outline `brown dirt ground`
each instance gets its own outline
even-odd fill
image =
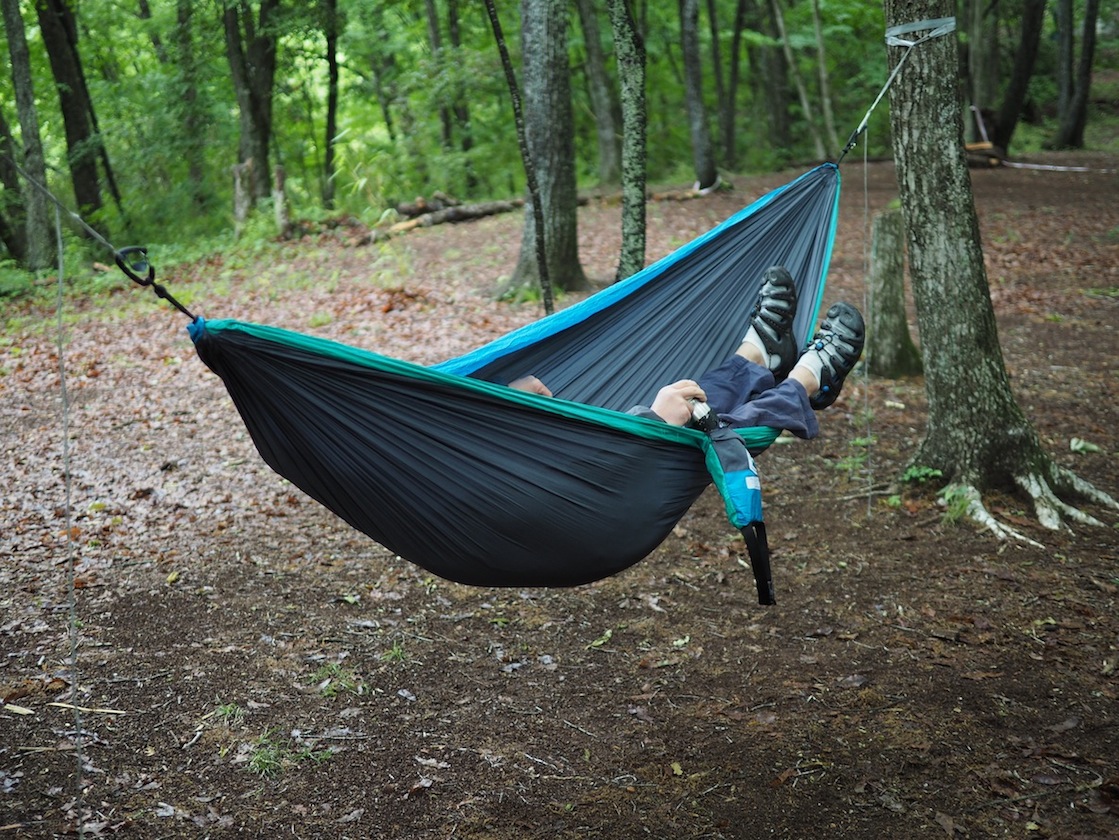
[[[1089,508],[1105,525],[1051,533],[1037,527],[1023,498],[991,493],[992,510],[1046,548],[1001,544],[968,524],[947,523],[928,489],[886,490],[922,436],[926,408],[921,381],[852,380],[814,442],[775,446],[761,459],[779,605],[759,608],[741,547],[712,494],[705,495],[658,550],[627,573],[573,590],[477,589],[446,583],[405,564],[293,491],[258,462],[219,383],[194,360],[178,320],[127,291],[75,307],[67,353],[74,541],[67,542],[57,353],[50,312],[31,312],[0,344],[0,421],[6,486],[0,517],[0,687],[11,706],[0,712],[0,835],[157,837],[514,838],[1119,837],[1119,528],[1115,511]],[[1119,175],[1004,169],[973,172],[1002,344],[1017,396],[1056,459],[1107,492],[1118,494]],[[269,271],[218,261],[174,271],[170,282],[215,312],[305,328],[424,361],[461,350],[536,314],[532,308],[491,304],[476,293],[515,261],[520,219],[508,217],[420,232],[360,249],[323,238],[285,246]],[[892,167],[845,165],[845,200],[828,298],[862,299],[867,220],[895,195]],[[650,207],[650,256],[665,254],[785,177],[740,178],[732,193]],[[593,205],[582,211],[583,258],[592,277],[609,277],[617,244],[617,207]],[[1063,156],[1049,161],[1115,169],[1115,158]],[[69,598],[70,558],[76,563],[73,634]],[[291,277],[318,275],[312,290]],[[1073,437],[1099,448],[1074,452]]]

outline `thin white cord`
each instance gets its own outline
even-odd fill
[[[65,355],[66,340],[63,313],[64,291],[64,250],[60,207],[55,207],[58,256],[58,288],[56,308],[57,322],[57,349],[60,381],[64,499],[65,537],[67,550],[69,627],[69,661],[74,733],[73,739],[76,762],[75,778],[76,782],[75,801],[77,831],[79,838],[85,836],[84,825],[83,782],[84,758],[82,747],[83,723],[79,700],[78,625],[76,598],[76,560],[72,527],[72,479],[70,465],[70,403],[67,389]]]
[[[874,306],[873,287],[869,281],[870,275],[870,255],[872,231],[869,207],[869,132],[863,146],[863,194],[864,216],[863,260],[864,284],[864,311],[869,322]],[[864,401],[864,417],[866,425],[866,435],[867,519],[872,518],[873,482],[873,446],[872,421],[870,401],[870,381],[869,365],[864,361],[863,369]]]

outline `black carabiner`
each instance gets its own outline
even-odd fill
[[[128,246],[115,252],[115,260],[118,267],[132,280],[142,286],[153,286],[155,274],[154,268],[148,260],[146,248],[139,246]],[[141,274],[147,275],[141,278]]]
[[[155,269],[147,257],[147,249],[141,246],[129,246],[114,252],[116,264],[128,277],[141,286],[151,287],[158,298],[166,300],[193,322],[198,318],[171,295],[162,284],[155,283]]]

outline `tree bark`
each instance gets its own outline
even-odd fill
[[[987,283],[977,219],[964,151],[961,106],[956,82],[957,46],[955,37],[937,37],[915,48],[889,93],[899,191],[907,225],[910,267],[921,339],[929,407],[927,433],[912,463],[938,470],[970,499],[969,512],[997,533],[1015,532],[993,520],[982,506],[980,492],[996,486],[1016,486],[1031,496],[1043,526],[1058,527],[1062,516],[1075,512],[1055,495],[1061,493],[1115,502],[1055,465],[1042,448],[1038,435],[1015,401],[1004,364]],[[886,26],[951,16],[952,0],[884,0]],[[904,48],[890,47],[890,65],[896,65]]]
[[[991,112],[996,107],[1000,75],[1000,62],[998,28],[999,20],[997,3],[990,0],[969,0],[968,11],[968,41],[967,60],[970,103],[983,112]]]
[[[556,288],[574,290],[586,287],[586,278],[578,257],[577,224],[577,197],[575,173],[574,127],[566,37],[566,2],[562,0],[521,0],[524,115],[527,144],[538,182],[544,230],[538,232],[543,238],[548,277]],[[537,221],[531,205],[526,215],[519,261],[509,284],[512,289],[539,284],[540,274],[536,252]],[[529,204],[534,204],[534,197],[530,195]]]
[[[477,186],[477,176],[470,153],[474,145],[474,138],[465,86],[459,81],[455,88],[452,108],[459,133],[459,145],[465,160],[467,193],[473,193]],[[462,50],[462,44],[458,10],[458,0],[447,0],[448,28],[449,39],[452,47],[457,53]]]
[[[36,5],[41,34],[55,80],[64,127],[72,185],[79,212],[84,216],[96,215],[103,205],[97,165],[100,141],[91,124],[92,103],[88,99],[75,44],[76,30],[72,12],[63,0],[40,0]]]
[[[707,122],[707,110],[704,103],[702,80],[703,76],[698,27],[698,0],[679,0],[681,27],[681,38],[684,66],[685,94],[697,189],[703,190],[715,186],[718,179],[710,133]]]
[[[710,42],[710,58],[711,76],[715,85],[714,99],[716,112],[715,116],[717,129],[716,134],[718,140],[714,141],[717,146],[730,131],[728,124],[733,125],[735,118],[734,110],[727,100],[728,91],[724,76],[721,42],[722,42],[718,14],[718,5],[716,0],[707,0],[706,9]]]
[[[1021,25],[1022,30],[1009,83],[995,121],[991,141],[1004,155],[1008,152],[1016,126],[1025,104],[1043,29],[1046,0],[1024,0]]]
[[[337,47],[339,30],[338,19],[337,0],[323,0],[324,18],[323,22],[326,47],[326,56],[328,75],[327,108],[326,112],[322,182],[322,202],[325,209],[330,210],[334,209],[335,165],[335,144],[337,132],[337,123],[339,80],[339,69],[337,55]]]
[[[812,0],[813,20],[817,51],[817,66],[822,110],[826,138],[832,150],[838,153],[840,149],[840,144],[834,121],[830,83],[828,74],[820,9],[819,0]]]
[[[1084,144],[1084,131],[1086,126],[1088,97],[1090,92],[1099,8],[1099,0],[1086,0],[1079,58],[1071,92],[1066,111],[1061,114],[1057,133],[1050,145],[1055,148],[1082,148]]]
[[[32,80],[31,66],[24,25],[19,8],[19,0],[0,0],[0,11],[3,15],[12,69],[12,78],[20,126],[23,151],[22,168],[43,187],[47,186],[46,170]],[[34,272],[43,269],[51,264],[53,254],[50,221],[47,200],[41,191],[25,181],[22,186],[26,213],[24,218],[26,234],[26,267]]]
[[[615,186],[620,182],[621,168],[619,134],[616,117],[618,108],[610,88],[598,19],[598,11],[593,0],[575,0],[583,33],[586,52],[586,75],[588,91],[595,122],[598,156],[598,184],[607,187]]]
[[[425,0],[425,9],[426,13],[429,45],[435,73],[443,73],[443,49],[439,18],[436,9],[434,0]],[[445,101],[440,101],[439,106],[439,113],[442,130],[442,144],[444,149],[448,151],[453,148],[454,142],[452,114],[450,109]]]
[[[9,254],[17,263],[24,264],[27,257],[27,242],[26,229],[24,224],[25,210],[23,203],[21,178],[12,163],[18,156],[18,147],[2,111],[0,111],[0,184],[4,188],[0,193],[0,239]]]
[[[177,25],[174,33],[175,65],[180,76],[182,141],[192,202],[201,211],[208,207],[210,192],[206,189],[205,142],[204,128],[206,117],[198,102],[199,70],[195,47],[193,28],[193,0],[176,0]]]
[[[723,125],[723,157],[726,167],[732,172],[737,171],[739,165],[737,147],[737,112],[738,92],[741,73],[742,50],[743,32],[746,26],[746,0],[737,0],[736,4],[730,50],[726,108],[731,112]]]
[[[261,0],[255,22],[248,0],[229,0],[223,14],[226,50],[239,110],[240,136],[239,162],[251,161],[251,198],[255,203],[271,196],[271,172],[269,160],[272,125],[272,101],[276,63],[276,35],[273,29],[273,16],[279,5],[279,0]]]
[[[814,144],[815,152],[818,161],[828,158],[823,139],[816,124],[814,112],[807,94],[806,86],[798,68],[785,25],[779,0],[770,0],[774,19],[780,38],[786,63],[795,83],[798,97],[803,113],[803,117]]]
[[[904,295],[905,257],[905,225],[900,209],[888,209],[877,215],[873,223],[869,278],[870,298],[866,350],[865,354],[868,371],[873,375],[888,378],[897,378],[919,374],[922,370],[920,355],[911,338],[907,321]]]
[[[1075,85],[1074,76],[1075,48],[1075,25],[1073,11],[1073,0],[1055,0],[1054,13],[1057,29],[1056,35],[1057,43],[1057,64],[1056,73],[1058,92],[1058,125],[1069,111]]]
[[[645,48],[625,0],[607,0],[617,61],[621,95],[623,134],[622,157],[622,248],[615,279],[620,281],[644,268],[646,244],[646,129],[647,123],[645,81]]]

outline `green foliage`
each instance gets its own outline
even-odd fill
[[[278,740],[274,731],[267,731],[253,742],[249,748],[247,765],[252,772],[263,777],[272,778],[279,776],[282,772],[304,762],[309,761],[315,764],[320,764],[330,759],[334,753],[331,749],[317,750],[306,747],[297,747]]]
[[[944,509],[942,520],[945,524],[956,524],[966,517],[972,501],[972,495],[967,487],[959,485],[949,485],[943,489],[939,495],[939,500]]]
[[[901,480],[906,483],[910,483],[923,484],[928,481],[934,479],[941,478],[943,474],[941,470],[921,465],[910,465],[901,476]]]
[[[438,50],[431,45],[425,6],[339,0],[341,73],[335,153],[334,210],[372,222],[398,202],[441,190],[467,201],[522,194],[524,179],[509,98],[487,17],[474,6],[459,4],[459,44],[451,43],[445,0],[433,0],[441,31]],[[242,128],[220,23],[220,3],[194,3],[190,25],[181,24],[177,2],[152,0],[149,17],[121,13],[115,4],[86,3],[76,7],[81,35],[78,47],[120,202],[112,200],[108,179],[103,179],[105,207],[88,221],[102,225],[116,244],[158,243],[195,254],[230,237],[232,198],[231,166],[237,162]],[[285,4],[269,26],[278,39],[270,164],[285,166],[287,198],[294,216],[315,218],[322,214],[327,78],[322,12],[317,4]],[[812,158],[811,130],[791,88],[775,99],[787,104],[788,134],[779,140],[769,92],[774,83],[764,68],[782,50],[763,17],[750,17],[742,34],[738,86],[732,106],[738,169],[772,170]],[[647,55],[648,175],[650,182],[680,184],[695,180],[684,90],[677,4],[644,4],[641,22]],[[858,123],[887,78],[881,5],[850,0],[821,0],[824,56],[841,143]],[[736,2],[719,0],[702,6],[699,31],[705,76],[704,98],[717,159],[722,155],[722,139],[713,61],[717,47],[724,92],[729,81]],[[51,189],[71,205],[61,113],[42,39],[29,39]],[[576,172],[583,186],[595,185],[596,129],[589,99],[584,34],[575,14],[568,27],[575,102]],[[1052,133],[1056,56],[1049,18],[1030,92],[1031,111],[1039,120],[1020,125],[1014,148],[1026,152],[1041,148]],[[811,3],[788,4],[784,19],[797,66],[819,119],[818,51]],[[1087,138],[1098,148],[1118,148],[1115,73],[1096,73]],[[1116,13],[1103,11],[1096,63],[1102,70],[1119,66]],[[872,156],[889,153],[888,102],[876,110],[859,146]],[[35,291],[34,281],[0,263],[0,300]],[[259,245],[274,237],[266,205],[242,238]],[[520,68],[517,14],[507,6],[503,22],[514,63]],[[617,87],[609,25],[602,14],[599,27],[615,92]],[[1013,12],[1006,12],[1005,55],[1009,58],[1017,34]],[[0,80],[4,101],[14,101],[6,73]]]
[[[308,679],[309,683],[316,685],[319,694],[325,697],[336,697],[343,694],[352,694],[359,695],[364,693],[364,687],[358,675],[351,669],[346,668],[338,663],[326,663],[319,667]]]

